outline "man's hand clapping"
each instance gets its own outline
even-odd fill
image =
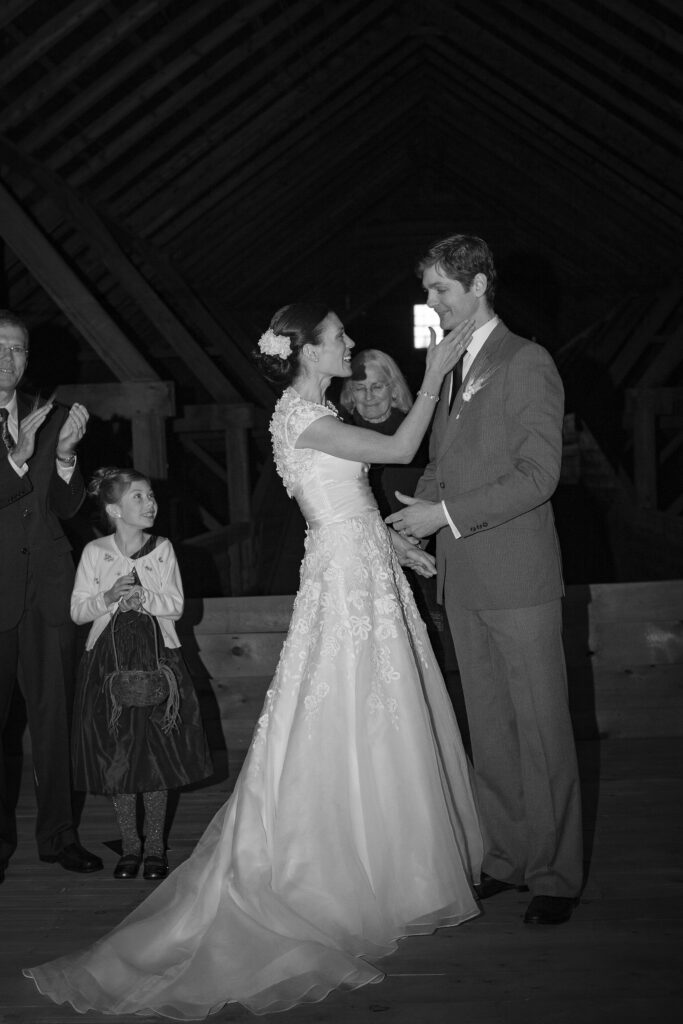
[[[19,424],[17,442],[11,454],[12,459],[19,469],[31,458],[34,452],[37,432],[43,424],[53,407],[53,402],[49,402],[34,410],[22,419]]]
[[[57,455],[62,458],[67,458],[73,455],[75,448],[86,432],[89,415],[88,410],[82,404],[74,403],[71,408],[67,418],[59,433],[57,445]]]

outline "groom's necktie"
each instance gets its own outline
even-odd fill
[[[8,453],[10,453],[15,449],[15,444],[9,430],[8,423],[9,412],[6,408],[2,407],[0,410],[0,436]]]
[[[464,352],[463,354],[452,371],[452,383],[449,401],[449,414],[451,410],[457,393],[461,386],[463,377],[463,372]]]

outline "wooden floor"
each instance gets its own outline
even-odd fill
[[[324,1024],[584,1024],[672,1024],[682,1019],[681,950],[683,946],[683,909],[682,816],[683,744],[679,737],[649,739],[623,739],[580,743],[586,826],[587,881],[582,901],[570,923],[556,929],[524,927],[521,918],[528,896],[507,892],[486,903],[482,916],[458,928],[402,941],[397,953],[382,963],[388,974],[384,982],[346,995],[335,993],[322,1003],[259,1019]],[[113,880],[115,825],[107,800],[88,797],[81,825],[82,842],[105,859],[105,872],[83,877],[37,861],[32,835],[34,809],[29,765],[25,767],[20,802],[20,844],[0,891],[0,1022],[27,1024],[104,1021],[100,1015],[82,1015],[44,1000],[19,970],[89,943],[107,931],[149,891],[150,882]],[[186,857],[207,821],[232,788],[232,778],[181,796],[171,834],[170,860],[173,866]],[[219,1021],[244,1021],[257,1019],[233,1004],[211,1019]],[[133,1024],[158,1016],[115,1018]]]

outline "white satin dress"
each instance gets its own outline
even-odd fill
[[[333,989],[359,987],[384,977],[374,961],[394,951],[400,937],[458,924],[479,913],[471,885],[479,876],[482,846],[466,760],[452,707],[424,627],[367,482],[367,466],[293,446],[301,431],[319,416],[335,414],[332,409],[306,402],[289,388],[277,405],[271,424],[276,464],[290,494],[296,498],[308,522],[305,554],[289,632],[242,770],[231,796],[209,825],[191,856],[115,929],[89,948],[23,971],[53,1001],[108,1014],[156,1013],[177,1020],[202,1019],[234,1000],[259,1015],[322,999]]]

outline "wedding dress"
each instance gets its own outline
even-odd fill
[[[395,950],[398,938],[460,923],[479,913],[470,882],[478,878],[482,849],[467,765],[452,708],[422,622],[367,483],[367,466],[294,446],[298,436],[316,417],[335,414],[331,408],[308,403],[289,388],[277,405],[271,425],[276,464],[288,490],[297,500],[309,524],[300,587],[280,659],[234,792],[209,825],[191,856],[114,930],[90,948],[24,971],[54,1002],[70,1002],[76,1010],[120,1014],[154,1012],[177,1020],[201,1019],[235,1000],[259,1015],[322,999],[334,988],[356,988],[384,977],[373,961]]]

